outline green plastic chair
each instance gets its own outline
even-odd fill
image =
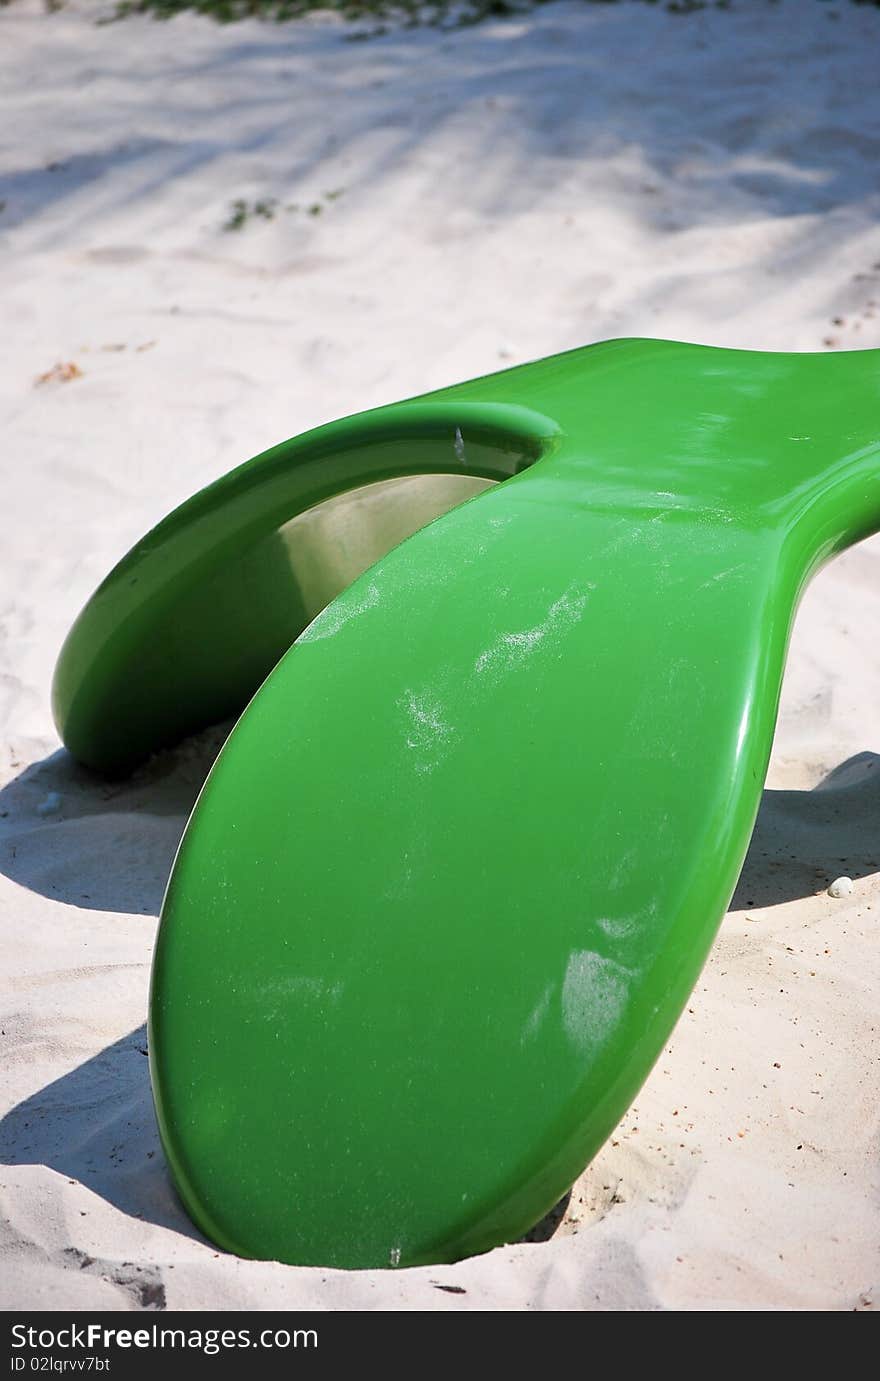
[[[811,355],[741,352],[650,340],[619,340],[578,350],[334,423],[277,446],[207,488],[161,523],[115,568],[83,611],[61,653],[53,690],[58,727],[72,754],[101,772],[120,773],[186,734],[244,709],[195,806],[169,881],[155,954],[149,1022],[152,1077],[163,1144],[181,1197],[193,1219],[216,1244],[245,1256],[348,1268],[451,1261],[518,1238],[560,1198],[620,1119],[668,1038],[701,969],[738,877],[761,796],[792,618],[807,580],[834,554],[880,528],[880,351]]]

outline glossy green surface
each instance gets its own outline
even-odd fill
[[[240,705],[305,619],[289,560],[247,561],[300,508],[356,483],[413,471],[455,470],[506,480],[405,540],[343,592],[285,654],[236,726],[194,810],[169,884],[155,957],[150,1028],[152,1070],[162,1136],[178,1187],[193,1218],[217,1243],[246,1255],[353,1268],[451,1260],[516,1238],[553,1205],[605,1139],[651,1068],[699,973],[742,866],[767,766],[789,629],[804,582],[832,553],[880,528],[880,351],[820,356],[745,353],[652,341],[616,341],[528,365],[320,430],[247,465],[173,515],[109,578],[70,636],[56,676],[57,718],[71,748],[87,760],[119,771],[141,753]]]

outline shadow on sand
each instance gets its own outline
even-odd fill
[[[110,782],[84,770],[63,749],[29,767],[0,791],[0,872],[25,888],[61,902],[86,909],[157,915],[180,836],[201,786],[232,725],[225,724],[205,731],[173,750],[159,754],[125,782]],[[880,755],[863,751],[840,764],[812,790],[765,790],[746,860],[729,909],[768,907],[818,893],[841,873],[857,879],[880,870],[877,822],[880,817]],[[108,871],[105,861],[112,853],[115,867]]]

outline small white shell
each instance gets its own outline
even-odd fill
[[[833,898],[842,898],[853,894],[854,886],[852,879],[846,876],[841,876],[833,881],[827,889],[827,894]]]
[[[37,805],[36,810],[37,814],[44,817],[56,813],[60,810],[62,802],[61,796],[56,792],[49,792],[43,801]]]

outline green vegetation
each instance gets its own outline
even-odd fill
[[[460,26],[478,23],[488,18],[516,15],[533,8],[546,0],[118,0],[116,15],[120,18],[133,13],[149,13],[158,18],[167,18],[186,10],[196,11],[223,23],[254,17],[281,23],[320,10],[334,10],[350,21],[397,21],[407,25]],[[646,4],[661,4],[669,13],[684,14],[713,9],[731,9],[735,0],[640,0]],[[852,3],[880,7],[880,0],[852,0]],[[615,4],[621,0],[582,0],[589,4]],[[367,37],[385,30],[375,29],[352,36]],[[45,0],[48,5],[60,5],[64,0]]]
[[[228,216],[222,227],[223,231],[234,232],[242,230],[248,223],[256,219],[271,220],[275,218],[280,208],[278,198],[266,197],[250,202],[244,198],[237,198],[230,203]],[[323,194],[315,201],[305,206],[292,202],[283,207],[284,212],[302,212],[312,217],[320,215],[333,202],[343,195],[345,188],[338,188]]]
[[[243,228],[250,218],[257,217],[268,220],[273,219],[275,215],[277,203],[274,198],[258,200],[251,204],[244,199],[236,199],[231,203],[229,215],[222,228],[226,231],[237,231]]]
[[[254,17],[280,24],[319,10],[338,12],[347,21],[373,21],[377,27],[352,31],[350,38],[366,38],[385,32],[384,22],[402,23],[405,27],[426,26],[458,27],[478,23],[484,19],[522,14],[547,0],[118,0],[110,19],[120,19],[132,14],[149,14],[158,19],[168,19],[185,11],[195,11],[223,24]],[[638,0],[644,4],[660,5],[671,14],[688,14],[709,9],[732,9],[736,0]],[[53,12],[63,8],[65,0],[44,0],[46,11]],[[854,4],[880,8],[880,0],[849,0]],[[617,4],[622,0],[582,0],[586,4]],[[0,8],[14,1],[0,0]],[[769,6],[779,0],[765,0]]]
[[[517,0],[466,0],[463,5],[449,0],[351,0],[119,0],[115,16],[121,18],[133,13],[148,13],[162,20],[186,10],[198,12],[224,23],[255,17],[280,23],[301,17],[310,11],[333,10],[349,21],[398,21],[409,26],[474,23],[487,17],[511,15],[542,1],[536,0],[524,4]],[[612,3],[616,0],[587,0],[593,3]]]

